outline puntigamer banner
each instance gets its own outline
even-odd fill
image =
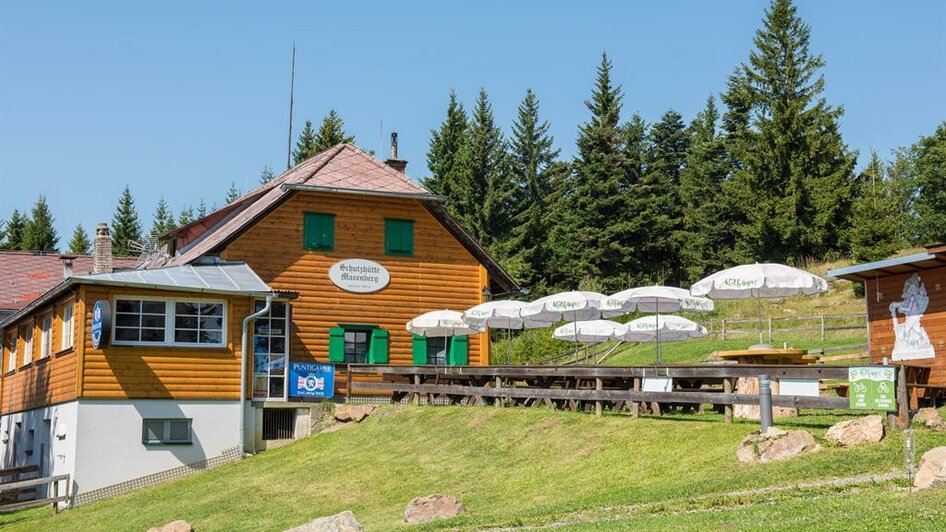
[[[851,409],[883,410],[888,411],[896,410],[895,389],[895,368],[891,367],[853,367],[849,368],[849,404]]]

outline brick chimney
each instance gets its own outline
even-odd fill
[[[404,172],[407,165],[407,161],[398,159],[398,139],[397,141],[398,134],[395,132],[391,132],[391,151],[390,156],[384,163],[399,172]]]
[[[113,271],[112,258],[112,241],[107,223],[98,223],[96,227],[93,255],[93,273],[110,273]]]

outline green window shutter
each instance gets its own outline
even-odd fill
[[[344,328],[329,328],[329,362],[344,362]]]
[[[412,360],[414,365],[423,365],[427,364],[427,338],[416,334],[413,336],[412,349]]]
[[[312,213],[304,212],[303,243],[304,250],[329,251],[334,251],[334,214],[316,213]]]
[[[410,256],[414,256],[414,221],[410,220],[385,219],[385,254],[389,255]]]
[[[387,364],[389,360],[388,350],[389,334],[387,330],[378,328],[371,331],[371,335],[368,356],[368,362],[374,364]]]
[[[449,365],[468,365],[469,358],[468,355],[468,336],[452,336],[449,341],[448,362]]]

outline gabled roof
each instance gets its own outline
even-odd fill
[[[62,281],[64,277],[63,270],[63,261],[59,253],[49,253],[14,251],[0,251],[0,310],[18,310],[39,297]],[[87,255],[77,255],[72,261],[74,276],[92,273],[93,258]],[[113,268],[134,268],[138,261],[138,257],[113,257]]]
[[[230,205],[188,226],[187,230],[209,225],[208,229],[187,243],[166,265],[173,266],[189,264],[205,256],[218,253],[262,217],[298,190],[377,195],[412,198],[418,200],[453,234],[488,271],[493,282],[506,291],[511,292],[520,289],[515,282],[440,205],[443,200],[406,175],[377,160],[373,156],[350,144],[344,143],[335,146],[296,166],[272,181],[246,194]]]

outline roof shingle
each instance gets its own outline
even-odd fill
[[[0,310],[18,310],[48,291],[63,280],[63,262],[58,253],[40,253],[16,251],[0,251]],[[73,275],[82,275],[91,273],[93,264],[92,256],[80,255],[73,260]],[[113,257],[113,268],[134,268],[138,261],[138,257]]]

